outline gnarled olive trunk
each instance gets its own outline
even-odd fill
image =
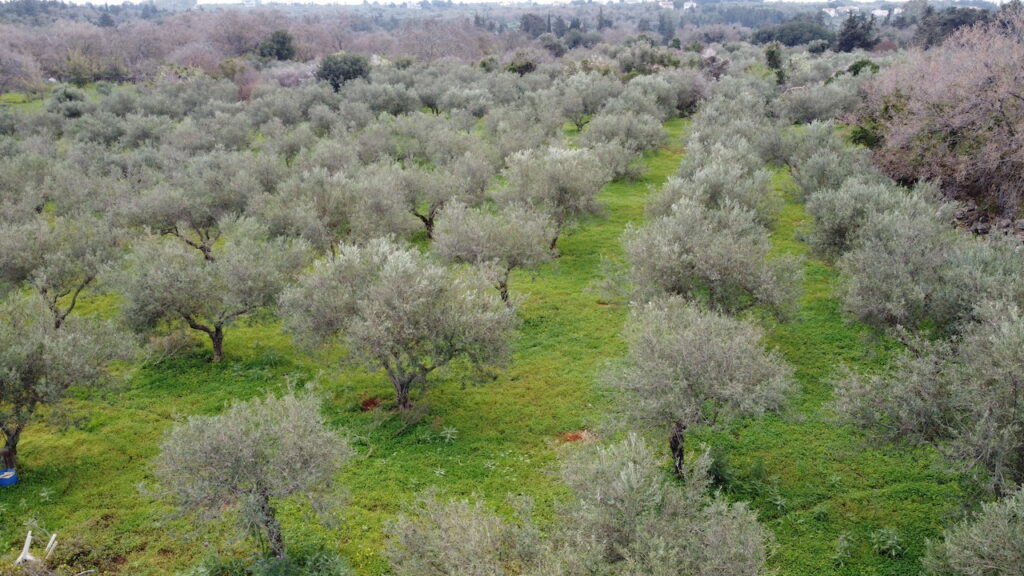
[[[670,452],[673,458],[674,468],[677,475],[681,478],[685,475],[684,458],[684,449],[686,426],[682,421],[677,421],[670,434],[669,442]]]
[[[17,446],[20,439],[21,427],[11,430],[4,429],[5,442],[3,448],[0,448],[0,460],[2,460],[2,468],[7,469],[16,469],[17,465]]]
[[[224,333],[222,325],[217,325],[213,331],[209,333],[213,350],[213,354],[212,363],[218,363],[222,361],[224,357],[223,345],[224,341]]]
[[[258,486],[257,491],[259,520],[265,532],[271,553],[278,558],[283,558],[285,555],[285,546],[280,524],[276,517],[276,511],[270,502],[270,496],[267,490],[262,486]]]

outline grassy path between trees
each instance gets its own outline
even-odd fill
[[[174,573],[214,550],[246,550],[246,543],[231,543],[215,530],[182,545],[193,527],[180,520],[164,518],[165,510],[136,489],[150,480],[148,469],[162,435],[177,416],[218,413],[230,399],[246,399],[314,379],[333,424],[350,432],[359,454],[341,478],[348,504],[328,526],[312,521],[309,507],[297,503],[281,507],[286,541],[293,553],[322,547],[342,551],[361,576],[386,574],[383,530],[413,495],[434,485],[445,496],[481,496],[489,505],[508,511],[505,494],[523,494],[535,499],[537,520],[546,525],[554,519],[555,502],[565,494],[554,474],[559,449],[574,432],[592,428],[610,408],[593,383],[606,364],[626,352],[620,334],[627,307],[605,304],[589,288],[601,275],[602,258],[621,258],[620,236],[628,223],[642,221],[648,189],[660,185],[679,165],[685,120],[668,122],[669,145],[646,158],[647,176],[638,182],[610,184],[601,195],[608,214],[589,220],[560,240],[561,258],[534,272],[515,272],[511,282],[512,294],[524,296],[521,333],[515,343],[512,363],[487,382],[456,366],[416,401],[428,409],[422,422],[410,427],[391,415],[391,389],[382,375],[337,365],[337,354],[312,357],[296,350],[271,318],[258,318],[227,331],[225,363],[210,365],[205,347],[139,370],[117,391],[72,402],[64,419],[77,425],[63,430],[55,417],[26,431],[21,450],[24,483],[0,493],[0,546],[9,551],[20,545],[26,521],[65,534],[60,545],[63,555],[76,548],[102,569],[140,576]],[[870,370],[885,365],[888,347],[870,339],[866,330],[844,323],[831,290],[836,274],[823,263],[809,259],[801,313],[781,324],[763,318],[772,344],[795,366],[802,388],[786,413],[695,436],[714,445],[721,459],[731,499],[749,500],[778,537],[772,564],[783,575],[859,574],[864,575],[916,574],[924,537],[937,535],[941,516],[959,497],[958,489],[937,471],[933,452],[898,450],[869,446],[861,435],[831,425],[822,409],[831,394],[827,379],[840,362]],[[774,238],[777,252],[806,252],[796,233],[807,218],[799,204],[789,200]],[[899,558],[886,558],[873,551],[869,535],[884,526],[897,530],[905,549]],[[113,296],[95,296],[80,305],[83,313],[114,314],[118,304]],[[842,567],[833,560],[836,539],[845,533],[852,544]],[[792,181],[781,171],[775,181],[780,190],[791,192]],[[380,410],[362,411],[377,398],[382,402]]]
[[[769,341],[795,369],[800,389],[783,414],[745,422],[724,431],[705,435],[725,458],[723,464],[732,498],[750,501],[777,537],[777,549],[771,563],[783,575],[815,576],[827,574],[870,576],[918,575],[926,538],[940,537],[942,520],[955,509],[962,495],[954,479],[943,472],[942,460],[933,449],[898,448],[874,441],[853,430],[834,425],[828,405],[832,390],[830,382],[843,365],[863,373],[883,369],[897,347],[864,327],[847,322],[834,291],[838,275],[832,267],[810,255],[800,236],[810,220],[794,193],[798,190],[787,170],[778,169],[774,179],[774,186],[787,200],[772,239],[774,253],[806,255],[804,290],[798,315],[780,323],[765,320]],[[895,532],[897,540],[885,537]]]

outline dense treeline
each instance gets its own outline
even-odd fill
[[[382,56],[395,61],[456,59],[465,62],[490,62],[499,66],[523,60],[549,59],[592,48],[602,42],[617,44],[640,32],[658,44],[699,50],[702,45],[752,39],[756,42],[778,41],[790,47],[819,41],[837,50],[870,49],[878,45],[888,50],[909,45],[934,46],[959,28],[988,19],[988,11],[963,8],[938,9],[920,1],[898,17],[879,20],[857,11],[825,20],[822,14],[797,7],[766,7],[732,3],[709,4],[683,10],[650,4],[624,6],[582,5],[534,11],[485,5],[460,8],[443,3],[420,10],[366,6],[348,9],[297,7],[247,11],[221,10],[160,11],[152,4],[94,7],[28,0],[0,2],[0,91],[45,92],[48,78],[82,85],[94,81],[142,81],[190,67],[233,80],[242,86],[258,83],[256,77],[269,74],[279,78],[302,76],[311,61],[342,50]],[[291,66],[267,66],[274,61],[295,61]]]

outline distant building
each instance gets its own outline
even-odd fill
[[[687,10],[696,9],[697,5],[697,3],[693,1],[688,1],[683,3],[683,10]]]
[[[661,7],[671,9],[675,9],[675,4],[673,1],[669,0],[663,0],[658,2],[658,3]]]

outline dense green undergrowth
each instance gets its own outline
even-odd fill
[[[61,533],[60,556],[83,555],[82,563],[120,574],[149,575],[173,573],[212,553],[241,553],[245,543],[227,541],[214,530],[195,537],[191,525],[166,515],[168,511],[138,489],[150,481],[149,466],[164,431],[180,416],[217,413],[232,398],[244,399],[312,381],[323,396],[332,423],[350,434],[359,454],[340,479],[347,505],[324,525],[299,503],[281,507],[286,540],[293,551],[339,550],[362,576],[386,574],[384,527],[417,492],[433,487],[446,496],[477,495],[504,511],[506,494],[524,494],[536,501],[535,520],[549,525],[565,492],[552,472],[559,453],[577,431],[594,428],[612,406],[595,385],[597,375],[626,349],[619,336],[627,310],[622,303],[605,303],[590,287],[602,276],[602,260],[621,258],[620,237],[628,222],[642,220],[647,192],[662,183],[679,165],[685,120],[668,122],[669,145],[646,157],[647,175],[640,181],[608,184],[601,196],[608,213],[583,223],[560,241],[561,257],[535,271],[514,273],[512,293],[523,295],[522,324],[510,365],[486,379],[456,366],[438,378],[434,388],[416,398],[425,415],[413,425],[393,415],[390,387],[383,376],[338,364],[339,352],[315,355],[296,350],[274,321],[260,318],[227,331],[227,360],[211,366],[206,348],[139,368],[113,392],[72,401],[66,414],[27,430],[21,449],[23,483],[0,493],[0,546],[10,551],[20,544],[27,523]],[[861,434],[832,424],[825,406],[830,396],[829,377],[843,363],[864,371],[883,368],[893,345],[843,320],[832,291],[836,273],[827,265],[809,258],[806,267],[805,293],[798,315],[779,324],[765,318],[772,344],[793,365],[802,388],[785,413],[694,436],[714,447],[723,488],[736,500],[751,500],[778,540],[771,565],[782,575],[859,574],[867,575],[916,574],[925,538],[938,536],[945,513],[956,509],[960,489],[943,474],[935,452],[873,445]],[[799,234],[808,217],[792,198],[792,180],[780,170],[775,184],[789,199],[773,238],[777,252],[805,253]],[[97,296],[82,304],[82,313],[111,314],[117,308],[113,297]],[[885,529],[898,533],[899,550],[879,545]]]

